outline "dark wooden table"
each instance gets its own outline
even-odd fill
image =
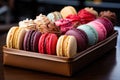
[[[98,59],[87,66],[85,67],[77,73],[71,77],[67,77],[53,74],[37,71],[35,71],[24,69],[18,68],[7,66],[3,66],[2,61],[2,46],[5,45],[6,36],[7,32],[7,28],[4,33],[4,31],[0,32],[0,80],[120,80],[120,35],[118,35],[118,38],[116,47],[108,52],[104,55]],[[118,28],[114,28],[120,33],[120,28],[116,27]],[[33,65],[34,65],[34,63],[30,63]]]

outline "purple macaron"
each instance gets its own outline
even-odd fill
[[[24,39],[23,45],[23,49],[27,51],[31,51],[38,52],[38,42],[41,35],[42,34],[38,31],[32,30],[30,30],[26,32]]]
[[[42,33],[38,31],[34,31],[31,36],[30,44],[31,48],[31,51],[36,52],[38,52],[38,43],[39,39],[42,34]]]
[[[36,30],[30,30],[26,32],[24,39],[23,45],[23,49],[27,51],[30,51],[30,41],[32,33]]]
[[[86,33],[84,31],[74,28],[73,28],[69,30],[64,34],[69,35],[71,35],[75,37],[77,41],[77,52],[79,52],[87,48],[88,44],[88,39]]]

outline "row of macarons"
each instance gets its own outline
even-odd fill
[[[86,7],[82,9],[81,8],[78,12],[73,6],[65,6],[65,7],[60,10],[61,11],[56,11],[48,13],[47,16],[52,22],[54,22],[62,18],[66,19],[64,18],[69,19],[73,21],[79,21],[81,25],[82,24],[85,24],[89,22],[94,20],[99,17],[104,17],[108,18],[113,24],[117,23],[115,22],[116,20],[116,16],[115,12],[111,12],[110,10],[105,11],[101,11],[99,14],[93,7]]]
[[[25,28],[17,27],[13,27],[9,30],[6,41],[6,44],[8,48],[13,48],[23,50],[36,52],[48,54],[57,54],[58,56],[62,56],[71,57],[77,53],[84,50],[90,46],[94,45],[99,42],[105,39],[109,36],[114,32],[113,25],[109,19],[105,18],[99,18],[95,20],[83,25],[81,25],[76,28],[72,28],[69,30],[63,35],[61,35],[59,36],[53,33],[44,33],[44,34],[39,31],[31,29],[32,30],[26,30]]]
[[[101,11],[99,15],[98,12],[92,8],[87,7],[82,9],[81,10],[77,12],[75,8],[72,6],[65,6],[65,7],[60,10],[62,11],[57,11],[51,12],[46,15],[41,14],[35,17],[37,18],[33,20],[31,19],[27,19],[19,22],[19,27],[25,27],[29,29],[39,30],[42,33],[50,32],[58,34],[59,35],[67,33],[65,32],[72,28],[75,28],[83,24],[87,24],[87,23],[96,19],[100,17],[104,17],[108,18],[115,26],[116,18],[116,14],[114,12],[108,11]]]

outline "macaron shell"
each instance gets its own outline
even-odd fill
[[[33,33],[31,37],[31,51],[36,52],[38,52],[38,45],[39,39],[42,34],[38,31],[37,31],[33,32]]]
[[[74,27],[72,23],[69,19],[61,19],[57,21],[56,20],[55,25],[60,27],[60,30],[62,34],[66,34],[64,33],[66,32],[70,29]]]
[[[24,39],[23,46],[24,50],[29,51],[31,51],[30,41],[32,33],[34,32],[34,30],[30,30],[26,32]]]
[[[80,18],[80,22],[81,24],[85,24],[96,19],[96,16],[91,13],[88,11],[84,9],[83,9],[79,11],[78,10],[78,15]]]
[[[113,33],[114,29],[113,25],[111,21],[104,17],[99,17],[101,18],[97,18],[96,21],[98,21],[102,23],[105,27],[107,31],[107,36],[111,35]]]
[[[16,49],[17,44],[18,32],[19,28],[17,28],[14,33],[13,42],[12,43],[12,47]]]
[[[13,38],[15,31],[18,27],[11,27],[9,31],[8,32],[6,40],[6,44],[7,48],[12,48]]]
[[[73,14],[77,14],[77,12],[74,7],[71,6],[67,6],[63,8],[60,12],[63,18],[65,18],[69,15]]]
[[[49,33],[44,33],[46,34],[42,34],[39,40],[38,47],[38,49],[39,53],[46,54],[46,50],[45,49],[46,45],[45,44],[45,39],[48,34]]]
[[[54,14],[56,17],[56,21],[63,18],[60,12],[55,11]]]
[[[81,29],[82,30],[87,34],[88,40],[89,45],[93,45],[97,43],[98,41],[98,34],[96,30],[90,26],[88,25],[80,25],[82,26],[78,26],[77,29]]]
[[[88,25],[89,25],[94,28],[95,28],[98,33],[98,42],[99,42],[105,39],[107,35],[107,32],[104,26],[104,25],[97,21],[93,21],[87,24]]]
[[[55,17],[54,13],[50,13],[46,16],[48,17],[50,21],[55,22]]]
[[[33,45],[34,41],[34,37],[36,33],[36,31],[34,31],[31,35],[30,43],[31,51],[33,51],[34,46]]]
[[[23,43],[26,32],[27,31],[23,28],[19,28],[18,31],[18,36],[16,41],[17,41],[16,45],[16,49],[21,49],[19,50],[23,49]]]
[[[62,18],[62,16],[59,12],[55,11],[56,12],[52,12],[47,15],[47,16],[49,19],[50,20],[53,22],[54,22]]]
[[[69,57],[69,58],[74,56],[77,52],[77,42],[74,36],[66,36],[68,37],[64,39],[63,48],[63,50],[64,56]]]
[[[57,45],[56,52],[57,50],[57,56],[62,56],[69,57],[73,57],[77,52],[77,42],[74,36],[71,36],[64,35],[60,36],[58,40]]]
[[[62,49],[64,38],[66,36],[62,35],[58,38],[56,49],[57,56],[63,56],[63,47]]]
[[[84,31],[74,28],[70,30],[65,33],[67,35],[71,35],[75,37],[77,41],[77,49],[78,47],[77,52],[79,52],[85,49],[86,47],[87,49],[87,44],[88,42],[86,36],[87,38],[87,36]]]
[[[50,33],[49,33],[46,38],[45,40],[46,50],[47,54],[53,55],[56,54],[56,49],[57,39],[58,41],[57,35]]]

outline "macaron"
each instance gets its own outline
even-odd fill
[[[82,9],[78,11],[78,15],[80,18],[80,22],[81,24],[85,24],[96,19],[98,16],[97,10],[96,12],[93,8],[85,7],[87,8]]]
[[[39,14],[41,15],[37,16],[35,20],[34,21],[36,24],[36,29],[42,33],[54,33],[58,35],[62,34],[61,33],[59,27],[54,24],[54,22],[51,22],[46,15]]]
[[[19,50],[23,49],[23,45],[22,45],[24,37],[26,32],[25,28],[21,28],[16,26],[17,27],[14,27],[10,28],[10,29],[7,35],[6,42],[7,47],[10,48],[21,49]]]
[[[24,50],[29,51],[31,51],[30,40],[31,42],[31,37],[32,33],[36,30],[30,30],[26,32],[24,39],[23,46]]]
[[[50,33],[44,33],[46,34],[42,34],[39,40],[38,47],[39,53],[46,54],[55,55],[56,53],[56,46],[58,38],[56,34]]]
[[[38,31],[32,30],[30,30],[26,32],[24,39],[23,46],[24,50],[29,51],[38,52],[38,42],[40,37],[42,33],[41,33]]]
[[[22,51],[23,47],[23,43],[24,37],[26,33],[26,32],[25,28],[19,28],[16,32],[14,36],[15,36],[14,40],[13,40],[15,43],[15,48],[17,49],[21,49]]]
[[[15,26],[13,28],[12,26],[8,32],[6,40],[6,44],[7,48],[12,48],[13,46],[13,40],[15,32],[19,27]]]
[[[70,58],[74,56],[77,52],[77,42],[75,37],[73,36],[67,35],[64,35],[60,36],[58,40],[56,49],[57,55],[58,56],[69,57]]]
[[[103,24],[107,31],[107,36],[111,35],[114,31],[114,27],[111,21],[108,19],[104,17],[100,17],[95,20],[96,21],[101,22]]]
[[[77,52],[79,52],[86,49],[88,45],[88,38],[85,32],[82,30],[74,28],[73,28],[69,30],[64,34],[74,36],[76,38],[77,42]]]
[[[102,11],[99,13],[99,17],[105,17],[109,19],[113,24],[115,26],[117,22],[117,17],[116,13],[109,10],[105,11]]]
[[[25,28],[27,30],[32,30],[30,29],[36,30],[36,22],[35,24],[34,20],[30,19],[26,19],[22,21],[20,21],[18,25],[20,26],[18,27]]]
[[[94,28],[95,28],[96,32],[97,30],[98,36],[98,42],[102,41],[103,40],[107,37],[107,32],[104,25],[101,23],[97,21],[92,21],[87,24],[88,25],[89,25]]]
[[[72,15],[68,15],[66,18],[70,20],[75,28],[79,26],[81,24],[80,21],[80,17],[76,14]]]
[[[52,12],[47,15],[48,19],[53,22],[58,21],[56,20],[62,19],[62,14],[61,16],[60,12],[56,11],[54,12]]]
[[[55,22],[56,27],[57,26],[59,26],[61,33],[64,34],[70,29],[74,27],[74,26],[71,21],[72,20],[66,19],[61,19]]]
[[[96,44],[98,41],[98,34],[96,30],[92,27],[88,25],[84,25],[86,24],[82,25],[81,25],[76,28],[82,30],[86,33],[86,34],[88,38],[88,45],[91,45],[89,46]]]
[[[66,7],[62,8],[60,12],[63,18],[65,18],[69,15],[73,14],[77,14],[77,13],[76,9],[72,6],[64,6]]]
[[[38,52],[38,45],[39,39],[42,34],[42,33],[38,31],[34,31],[31,36],[30,44],[31,48],[31,51],[36,52]]]

